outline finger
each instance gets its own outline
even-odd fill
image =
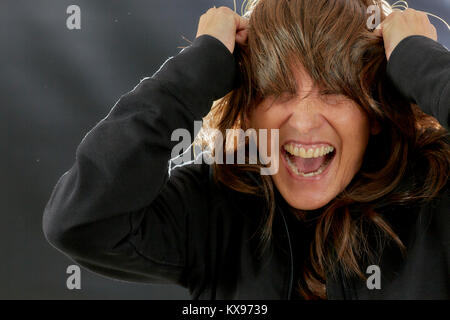
[[[391,13],[387,15],[386,20],[385,18],[384,22],[387,21],[391,20],[400,15],[402,15],[406,12],[405,11],[398,9],[393,9]]]
[[[209,8],[205,13],[205,14],[213,12],[216,8],[217,10],[216,6]]]
[[[431,23],[432,35],[433,33],[433,38],[436,42],[438,39],[438,35],[436,27],[432,24]]]
[[[241,16],[237,14],[235,14],[236,24],[237,27],[236,27],[238,31],[243,30],[247,28],[248,28],[249,23],[249,19]]]
[[[247,41],[248,35],[248,31],[246,30],[242,30],[236,34],[236,42],[242,45],[244,45]]]

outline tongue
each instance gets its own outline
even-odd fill
[[[314,158],[305,159],[300,157],[292,156],[291,155],[291,160],[296,166],[299,171],[299,172],[306,173],[316,172],[325,161],[325,156]]]

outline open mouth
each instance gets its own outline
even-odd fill
[[[326,170],[336,154],[336,150],[333,146],[325,144],[319,145],[312,147],[301,146],[293,143],[288,143],[282,146],[282,154],[286,161],[288,167],[294,174],[300,177],[313,177],[318,176]]]

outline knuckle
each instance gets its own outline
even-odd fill
[[[222,6],[218,8],[222,13],[230,13],[232,10],[229,8],[225,6]]]
[[[427,18],[428,17],[426,13],[422,11],[418,11],[417,13],[420,17],[425,18]]]

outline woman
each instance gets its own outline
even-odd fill
[[[135,89],[121,98],[108,115],[87,134],[78,148],[75,164],[59,181],[45,210],[43,225],[47,240],[85,268],[113,278],[150,283],[176,283],[189,289],[193,299],[337,299],[448,298],[450,294],[449,271],[449,155],[448,130],[450,101],[450,53],[437,42],[436,32],[424,13],[410,9],[385,15],[386,3],[372,0],[251,0],[245,18],[226,8],[212,8],[201,17],[196,40],[176,56],[168,60],[155,75],[142,81]],[[184,128],[193,134],[195,121],[208,115],[208,125],[224,133],[231,128],[278,129],[280,151],[259,141],[259,150],[266,148],[270,154],[278,153],[279,170],[269,177],[259,174],[263,164],[227,165],[189,164],[168,172],[168,162],[176,142],[170,138],[175,129]],[[376,31],[367,27],[368,7],[375,4],[380,9],[382,24]],[[222,142],[229,149],[230,137]]]

